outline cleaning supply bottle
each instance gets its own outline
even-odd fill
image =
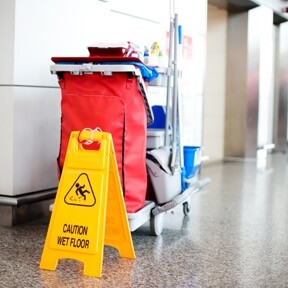
[[[158,42],[154,42],[151,47],[149,59],[148,65],[151,66],[159,66],[158,60],[159,50],[159,46]]]
[[[144,64],[147,65],[149,64],[149,50],[147,46],[144,46]]]

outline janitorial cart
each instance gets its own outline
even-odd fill
[[[163,213],[180,204],[184,205],[184,214],[189,213],[189,197],[192,193],[200,190],[208,182],[196,180],[188,185],[183,183],[183,176],[181,172],[181,165],[176,165],[178,156],[173,152],[173,145],[179,145],[175,141],[176,130],[179,128],[176,119],[173,134],[169,127],[160,132],[172,141],[172,146],[165,141],[165,150],[156,146],[148,146],[157,140],[158,136],[156,131],[148,131],[147,127],[154,122],[154,113],[148,102],[147,91],[148,82],[158,77],[157,69],[144,65],[138,58],[126,56],[127,47],[122,44],[98,44],[87,48],[90,54],[86,57],[52,57],[51,73],[57,74],[61,91],[61,129],[60,150],[58,159],[59,177],[61,173],[71,131],[81,131],[87,129],[94,131],[101,130],[112,134],[118,168],[131,232],[135,230],[150,220],[152,234],[157,235],[161,234],[163,227]],[[173,172],[167,161],[170,161],[171,155],[174,162]],[[147,197],[153,193],[155,197]],[[148,139],[150,143],[147,147]],[[165,169],[168,164],[169,169]]]

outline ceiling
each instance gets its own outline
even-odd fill
[[[252,9],[259,6],[259,5],[249,0],[208,0],[208,3],[221,9],[225,9],[225,10],[238,12],[245,11]]]
[[[243,12],[257,7],[261,6],[253,1],[247,0],[208,0],[208,4],[215,6],[221,9],[224,9],[230,12]],[[278,25],[282,23],[288,21],[288,18],[281,13],[274,11],[273,23],[277,25]]]

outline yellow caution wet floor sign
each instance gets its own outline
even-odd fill
[[[84,275],[100,277],[102,272],[104,245],[115,247],[121,257],[130,258],[136,258],[133,245],[119,176],[111,134],[103,132],[85,131],[80,132],[76,131],[71,133],[63,169],[50,221],[40,264],[40,269],[55,270],[59,259],[68,258],[78,260],[84,263]],[[89,139],[99,143],[99,149],[92,150],[84,149],[81,142]]]

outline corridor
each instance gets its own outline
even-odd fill
[[[266,167],[257,167],[255,161],[221,163],[204,166],[200,175],[211,177],[211,183],[202,191],[191,196],[191,210],[188,216],[184,217],[181,205],[166,214],[163,232],[160,236],[150,236],[149,222],[132,233],[137,260],[120,259],[116,250],[105,246],[102,278],[96,278],[83,276],[83,265],[73,260],[63,260],[59,261],[56,271],[47,271],[38,269],[48,225],[49,219],[43,219],[10,228],[0,227],[0,288],[63,287],[147,288],[222,287],[260,288],[267,287],[288,287],[288,194],[287,159],[285,154],[272,154]]]

